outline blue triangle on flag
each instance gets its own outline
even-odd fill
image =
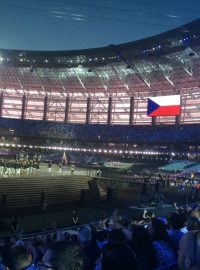
[[[147,115],[151,114],[153,111],[160,107],[160,106],[149,98],[148,99],[148,104],[147,111]]]

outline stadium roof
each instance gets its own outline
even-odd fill
[[[136,41],[118,45],[110,45],[106,47],[79,50],[57,51],[38,51],[18,50],[0,49],[0,60],[2,64],[11,66],[24,67],[42,67],[46,68],[67,67],[76,67],[80,65],[87,67],[102,65],[120,61],[128,63],[137,60],[144,59],[149,56],[160,56],[184,49],[189,46],[195,46],[199,44],[200,38],[200,19],[199,19],[185,25],[152,37]]]
[[[84,123],[87,106],[87,97],[91,97],[92,112],[91,117],[91,123],[106,123],[108,108],[108,99],[111,95],[113,99],[113,106],[112,123],[121,124],[128,124],[130,107],[130,97],[134,97],[134,124],[151,124],[151,119],[146,116],[146,100],[148,96],[177,94],[181,94],[182,102],[182,108],[181,119],[182,123],[200,123],[200,18],[186,25],[153,37],[129,43],[93,49],[73,51],[56,51],[48,52],[42,51],[0,50],[0,88],[4,93],[3,116],[20,118],[23,99],[23,94],[26,94],[26,119],[42,119],[44,104],[44,97],[48,95],[48,120],[64,121],[65,97],[70,96],[70,121]],[[161,117],[160,122],[174,123],[174,117]]]

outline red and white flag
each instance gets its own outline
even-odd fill
[[[151,117],[154,116],[173,116],[180,115],[181,112],[180,95],[170,95],[172,96],[167,96],[149,97],[148,100],[147,115]]]

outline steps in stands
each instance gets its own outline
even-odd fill
[[[41,201],[41,192],[44,188],[45,197],[44,201],[48,204],[64,203],[71,202],[79,201],[80,197],[81,189],[89,189],[88,182],[90,178],[86,176],[56,176],[52,177],[41,177],[13,178],[0,179],[0,192],[7,192],[8,196],[7,195],[6,207],[20,207],[33,206],[40,205]],[[1,194],[0,201],[1,203],[2,196]]]

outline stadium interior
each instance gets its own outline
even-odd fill
[[[200,205],[200,30],[200,19],[174,29],[142,40],[99,48],[69,51],[33,51],[0,49],[0,56],[0,233],[0,266],[6,265],[10,270],[33,269],[49,269],[102,270],[118,270],[123,265],[124,269],[152,270],[177,269],[179,244],[188,237],[195,237],[194,253],[199,255]],[[147,105],[149,98],[166,97],[180,96],[180,113],[148,116]],[[69,255],[74,245],[79,246],[83,256],[78,259],[83,265],[76,268],[63,268],[55,263],[51,254],[50,259],[45,257],[46,252],[50,250],[56,254],[67,248]],[[5,255],[8,249],[12,249],[13,254],[20,252],[33,255],[30,262],[18,268],[12,268],[13,261]],[[189,267],[180,269],[200,269],[199,259],[192,259]],[[113,252],[115,259],[109,258],[109,252]],[[102,258],[102,267],[98,265],[98,258]],[[121,261],[117,259],[121,251]],[[145,244],[139,247],[142,240]],[[129,261],[129,266],[124,264]]]

